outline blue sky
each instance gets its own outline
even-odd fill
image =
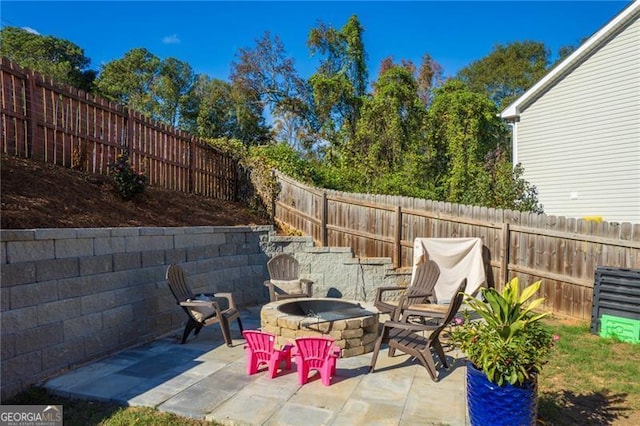
[[[317,65],[317,58],[311,58],[306,43],[309,31],[321,22],[340,29],[352,14],[356,14],[364,28],[364,40],[368,58],[370,80],[375,78],[381,60],[388,56],[410,59],[417,63],[426,52],[443,66],[445,75],[453,75],[461,68],[489,54],[495,45],[528,40],[543,42],[555,56],[559,47],[571,44],[575,45],[598,30],[628,5],[630,1],[438,1],[418,1],[406,2],[374,1],[345,2],[241,1],[230,2],[214,1],[67,1],[1,1],[0,8],[1,25],[28,28],[41,34],[66,39],[80,46],[92,61],[92,68],[99,69],[100,65],[123,56],[130,49],[144,47],[161,58],[173,57],[189,63],[196,72],[227,80],[231,64],[240,48],[252,48],[265,31],[280,37],[289,56],[294,58],[298,72],[306,78],[313,73]]]

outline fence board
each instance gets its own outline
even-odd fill
[[[237,198],[237,166],[235,161],[198,139],[114,103],[70,87],[60,85],[32,71],[25,71],[3,57],[0,68],[1,97],[2,153],[85,170],[90,173],[109,174],[109,166],[124,149],[129,149],[132,166],[146,174],[150,185],[185,192],[190,192],[232,201]]]
[[[276,201],[288,208],[276,209],[276,219],[312,235],[317,244],[321,244],[323,231],[327,233],[329,246],[351,246],[356,255],[366,257],[394,257],[394,247],[400,246],[398,267],[411,267],[413,258],[413,240],[418,237],[481,237],[489,264],[488,282],[501,289],[505,281],[517,276],[523,286],[538,279],[542,280],[541,295],[546,298],[544,307],[554,312],[582,319],[589,318],[591,308],[594,268],[602,265],[631,268],[640,268],[640,225],[608,223],[596,223],[574,219],[507,210],[490,209],[405,197],[345,193],[337,191],[323,191],[303,185],[277,174],[282,189]],[[326,215],[314,215],[308,211],[309,200],[321,199],[327,197]],[[314,202],[311,210],[320,211],[319,203]]]

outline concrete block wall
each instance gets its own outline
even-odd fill
[[[194,292],[230,291],[239,306],[261,304],[269,297],[262,283],[267,277],[266,262],[268,258],[262,248],[273,229],[269,226],[256,227],[127,228],[0,230],[0,260],[1,396],[3,400],[33,384],[64,369],[90,361],[182,328],[187,317],[177,305],[165,281],[166,267],[174,262],[183,266]]]
[[[368,302],[374,302],[376,287],[383,286],[405,286],[409,284],[411,276],[411,269],[394,270],[391,258],[361,258],[355,257],[351,248],[345,247],[314,247],[312,239],[308,237],[293,237],[271,236],[268,242],[268,252],[271,257],[277,253],[290,253],[297,259],[300,264],[301,277],[313,280],[313,297],[336,297]]]
[[[268,302],[268,292],[263,283],[268,277],[266,265],[269,258],[280,252],[292,253],[300,262],[301,277],[313,279],[315,297],[337,297],[371,302],[375,296],[375,287],[383,285],[407,285],[411,271],[393,271],[391,259],[356,259],[350,248],[315,247],[310,237],[277,237],[271,226],[252,227],[126,228],[7,230],[0,230],[0,267],[1,401],[28,387],[64,370],[148,341],[168,333],[182,330],[187,317],[177,305],[166,283],[165,276],[167,265],[182,264],[194,292],[232,292],[239,306],[259,305]]]

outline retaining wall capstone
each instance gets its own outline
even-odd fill
[[[0,256],[1,398],[2,402],[31,385],[68,369],[182,329],[187,316],[176,303],[166,283],[165,276],[168,264],[181,264],[194,292],[232,292],[239,307],[268,303],[268,291],[263,284],[268,278],[266,263],[275,253],[291,253],[300,261],[301,277],[314,280],[314,297],[337,297],[371,302],[375,296],[375,287],[383,285],[407,285],[411,271],[393,271],[390,259],[356,259],[350,248],[315,247],[310,237],[278,237],[271,226],[241,227],[205,227],[0,230]]]

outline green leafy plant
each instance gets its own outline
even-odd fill
[[[550,313],[536,313],[532,311],[543,302],[544,298],[529,301],[540,288],[541,282],[537,281],[520,291],[518,277],[509,282],[501,293],[494,289],[482,289],[483,301],[466,294],[466,300],[471,309],[480,316],[481,320],[470,320],[469,314],[457,327],[452,328],[451,334],[453,341],[466,354],[469,361],[477,368],[485,373],[490,381],[501,386],[505,384],[522,385],[540,372],[550,351],[558,337],[542,327],[539,321]]]
[[[122,199],[127,200],[131,199],[138,194],[144,192],[146,186],[147,178],[144,174],[138,172],[130,165],[129,154],[127,150],[126,150],[119,155],[114,163],[109,165],[110,174],[113,180],[114,187]]]

